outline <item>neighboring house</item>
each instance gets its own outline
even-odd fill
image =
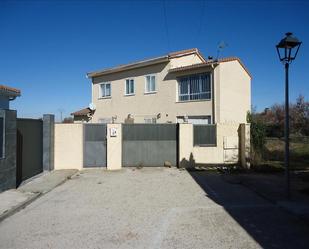
[[[91,120],[94,113],[94,111],[89,108],[86,108],[82,109],[72,113],[70,114],[73,116],[74,122],[78,123],[81,122],[79,123],[89,122]]]
[[[20,90],[4,85],[0,85],[0,192],[8,189],[16,187],[16,178],[17,174],[16,168],[17,156],[16,158],[17,150],[17,146],[16,127],[17,129],[16,116],[17,112],[14,110],[10,110],[10,101],[21,95]]]
[[[5,142],[7,134],[6,135],[7,131],[6,132],[8,120],[12,119],[11,115],[12,117],[15,115],[15,119],[16,119],[16,111],[10,111],[10,101],[14,100],[17,97],[21,95],[21,91],[18,89],[3,85],[0,85],[0,160],[4,158],[5,156],[5,149],[6,145]],[[0,164],[2,163],[1,161]]]
[[[187,122],[196,124],[229,123],[246,123],[246,116],[251,107],[251,76],[239,58],[234,57],[215,60],[211,59],[206,60],[197,49],[190,49],[167,54],[168,55],[89,73],[87,75],[92,81],[92,102],[97,107],[91,122],[98,123],[122,123],[127,121],[137,123],[166,123]]]
[[[19,89],[18,89],[3,85],[0,85],[0,109],[6,109],[6,110],[10,109],[10,105],[9,107],[10,101],[11,101],[15,99],[16,97],[20,96],[21,93]]]

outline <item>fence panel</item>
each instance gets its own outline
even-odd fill
[[[20,179],[16,179],[19,183],[43,171],[43,121],[40,119],[17,119],[17,136],[18,134],[17,142],[20,144],[17,144],[17,159],[18,163],[17,168],[17,175]]]
[[[216,125],[195,125],[193,126],[194,140],[194,146],[216,146],[217,144],[217,132]]]
[[[106,153],[107,155],[106,130],[106,124],[84,124],[84,167],[106,167],[107,163],[107,158]]]
[[[173,165],[177,165],[177,142],[178,132],[176,124],[123,124],[122,127],[123,142],[122,155],[122,162],[123,166],[163,166],[165,161],[169,161]]]

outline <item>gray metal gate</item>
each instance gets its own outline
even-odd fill
[[[177,161],[178,143],[177,144],[178,133],[177,124],[122,124],[122,136],[123,140],[122,144],[122,166],[163,166],[165,161],[169,161],[172,165],[176,165]]]
[[[17,186],[23,181],[36,175],[43,171],[43,121],[40,119],[25,119],[17,118],[17,151],[16,163],[17,165],[16,176]]]
[[[106,154],[107,149],[106,142],[106,128],[107,130],[106,124],[84,124],[84,167],[106,167],[107,163]]]

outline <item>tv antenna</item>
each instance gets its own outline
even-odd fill
[[[217,56],[216,60],[220,59],[219,58],[219,56],[223,49],[229,45],[225,42],[223,41],[222,41],[218,43],[217,50]]]
[[[62,108],[58,108],[58,112],[60,113],[60,121],[62,124],[63,119],[62,121],[63,117],[63,112],[66,111]]]

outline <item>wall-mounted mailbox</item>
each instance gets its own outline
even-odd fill
[[[118,132],[117,128],[110,128],[110,137],[117,137]]]

